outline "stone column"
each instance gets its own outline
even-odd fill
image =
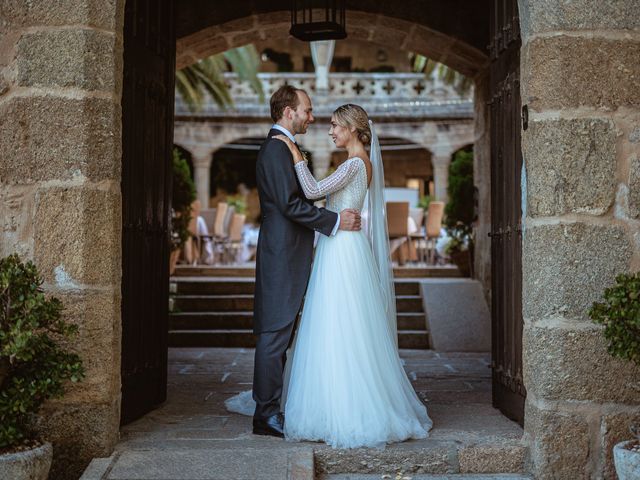
[[[202,208],[207,209],[209,208],[210,193],[210,173],[213,150],[209,148],[204,149],[200,148],[195,148],[191,150],[194,169],[194,177],[197,193],[197,199],[201,201]]]
[[[45,293],[59,297],[65,305],[65,316],[79,327],[79,335],[71,344],[85,362],[86,378],[77,384],[68,384],[65,397],[46,403],[38,423],[39,433],[54,444],[54,462],[50,478],[63,479],[78,478],[91,459],[111,455],[119,434],[121,321],[120,317],[121,267],[121,137],[122,54],[124,1],[71,0],[63,2],[3,2],[0,40],[0,219],[0,256],[18,252],[24,260],[33,260],[43,277]]]
[[[612,285],[618,273],[640,270],[640,165],[638,144],[640,136],[640,65],[638,61],[640,17],[630,14],[638,8],[637,0],[559,2],[555,0],[523,0],[519,2],[523,38],[521,81],[522,102],[529,107],[529,125],[521,138],[527,174],[526,216],[523,237],[523,341],[524,379],[527,390],[525,426],[535,478],[615,478],[611,449],[617,441],[629,438],[628,424],[640,421],[639,366],[609,356],[601,327],[593,324],[587,315],[592,302],[601,300],[604,288]]]
[[[446,153],[444,154],[434,154],[431,159],[434,172],[435,196],[435,200],[439,201],[448,202],[448,196],[447,191],[449,167],[451,160],[451,155]]]

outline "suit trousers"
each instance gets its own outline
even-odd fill
[[[281,412],[280,402],[283,388],[283,377],[286,360],[286,351],[291,343],[296,323],[295,321],[282,329],[271,332],[263,332],[257,335],[254,364],[253,393],[253,398],[256,402],[255,419],[265,419]]]

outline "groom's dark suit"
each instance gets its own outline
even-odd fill
[[[266,418],[279,413],[282,389],[285,352],[290,342],[296,318],[299,312],[310,274],[313,250],[314,230],[329,236],[334,228],[338,218],[336,213],[315,207],[304,195],[296,176],[291,153],[285,143],[272,137],[283,133],[276,129],[271,129],[258,154],[256,172],[262,219],[257,249],[256,272],[256,286],[254,306],[254,332],[257,336],[253,391],[253,397],[257,404],[254,418]]]

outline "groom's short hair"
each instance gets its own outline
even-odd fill
[[[290,85],[284,85],[276,90],[271,97],[270,102],[270,107],[271,117],[274,122],[278,122],[282,117],[285,109],[288,105],[291,109],[296,109],[299,103],[297,92],[300,91],[306,94],[305,90],[296,88]]]

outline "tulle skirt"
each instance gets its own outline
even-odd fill
[[[412,438],[426,438],[432,425],[425,407],[417,396],[405,373],[393,339],[390,335],[377,273],[369,243],[363,232],[339,232],[333,237],[321,237],[318,243],[302,316],[286,370],[285,378],[287,383],[283,400],[285,415],[285,435],[288,440],[323,441],[337,448],[375,447]]]

